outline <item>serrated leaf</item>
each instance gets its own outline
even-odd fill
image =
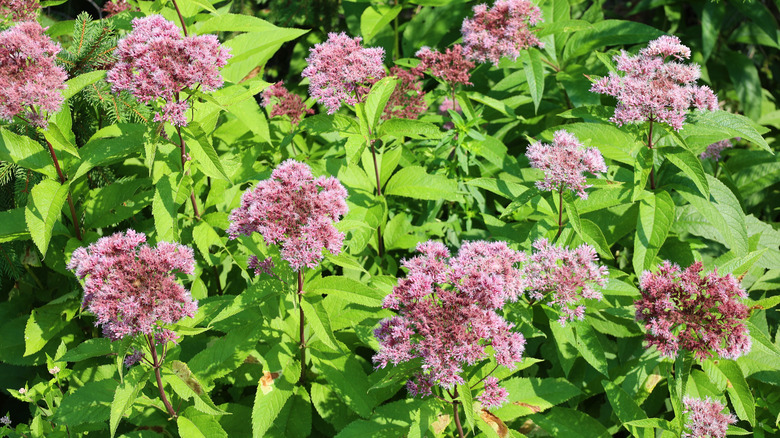
[[[0,243],[16,240],[29,239],[30,235],[26,225],[25,216],[25,207],[20,207],[18,208],[12,209],[0,212]]]
[[[61,424],[72,426],[88,423],[105,423],[110,418],[110,406],[112,402],[114,393],[119,383],[111,379],[95,381],[88,382],[66,397],[63,398],[54,416],[54,420]]]
[[[594,418],[579,410],[567,408],[555,407],[545,414],[536,414],[531,416],[532,421],[554,437],[573,437],[577,436],[595,438],[609,438],[612,436],[602,424]]]
[[[116,352],[114,343],[109,338],[95,338],[86,340],[74,348],[66,352],[63,356],[56,358],[57,361],[70,362],[79,362],[89,358],[105,355]]]
[[[110,433],[113,438],[119,423],[126,413],[133,405],[138,395],[144,388],[149,378],[151,371],[139,366],[133,368],[124,379],[116,388],[110,410]]]
[[[700,192],[705,198],[709,198],[710,194],[709,185],[703,168],[700,160],[691,152],[680,147],[666,147],[661,150],[664,157],[679,169],[694,182]]]
[[[95,133],[85,145],[79,149],[82,160],[74,164],[68,171],[71,180],[78,180],[94,167],[108,165],[129,158],[140,151],[145,143],[144,136],[147,129],[145,125],[137,124],[115,124],[102,129]]]
[[[203,130],[196,122],[192,122],[188,127],[183,128],[183,132],[187,134],[191,139],[186,143],[189,147],[189,151],[201,170],[208,176],[215,178],[221,178],[230,183],[231,181],[216,151]]]
[[[243,325],[231,330],[226,336],[212,340],[192,358],[188,362],[190,369],[203,379],[204,384],[211,385],[211,382],[226,375],[241,366],[255,347],[262,334],[262,332],[257,325]]]
[[[742,371],[735,361],[729,360],[722,360],[718,362],[718,367],[728,380],[727,389],[726,389],[736,414],[740,419],[748,421],[753,426],[755,426],[756,418],[755,406],[755,401],[744,375]]]
[[[381,116],[389,99],[396,87],[397,81],[394,77],[388,76],[376,82],[372,87],[366,99],[365,112],[367,118],[366,123],[375,133]]]
[[[319,340],[323,342],[328,347],[338,351],[342,351],[331,327],[330,318],[322,303],[322,297],[318,295],[308,295],[304,294],[301,304],[306,319],[306,323],[312,330]]]
[[[204,388],[189,368],[186,363],[177,360],[171,361],[171,370],[172,374],[165,374],[164,379],[171,387],[178,396],[185,400],[193,399],[194,403],[194,408],[201,412],[211,415],[223,415],[227,413],[216,406],[207,393]]]
[[[258,385],[252,411],[252,432],[254,437],[262,437],[273,425],[276,419],[282,411],[289,398],[293,395],[297,381],[301,371],[300,366],[297,362],[293,361],[284,369],[280,378],[275,379],[271,390],[266,392]]]
[[[417,120],[397,119],[391,119],[382,123],[379,127],[379,136],[384,136],[386,135],[400,138],[405,137],[416,139],[440,139],[444,137],[445,133],[440,130],[438,126],[430,123]]]
[[[392,196],[400,196],[425,200],[440,200],[459,201],[463,198],[458,192],[457,182],[442,175],[432,175],[427,173],[424,168],[417,166],[409,166],[398,171],[388,182],[385,189],[384,194]]]
[[[162,176],[155,186],[155,191],[152,206],[152,213],[154,220],[155,230],[157,234],[157,239],[161,241],[174,241],[178,240],[178,229],[177,214],[178,206],[176,203],[176,193],[174,188],[177,185],[176,174]]]
[[[474,429],[475,423],[475,419],[473,403],[473,399],[471,391],[467,383],[457,386],[458,394],[458,401],[461,403],[469,429]]]
[[[0,127],[0,161],[8,161],[43,174],[51,178],[58,178],[57,173],[52,163],[52,159],[50,153],[42,146],[28,137],[18,135],[4,128]]]
[[[343,276],[329,276],[315,279],[306,285],[307,292],[313,292],[319,294],[325,294],[334,296],[349,302],[375,307],[381,307],[381,303],[384,298],[385,294],[381,291],[367,285],[362,282]]]
[[[541,56],[540,51],[534,48],[529,48],[531,49],[523,51],[523,66],[525,71],[529,89],[534,105],[535,115],[538,111],[539,105],[542,99],[544,91],[544,70],[541,61]]]
[[[345,403],[356,413],[364,418],[369,418],[376,403],[373,396],[369,394],[369,380],[359,360],[354,355],[333,354],[320,352],[315,357],[313,353],[312,359],[317,365],[328,384]]]
[[[602,345],[598,338],[597,332],[588,324],[580,321],[574,324],[576,344],[578,350],[584,359],[600,373],[609,378],[609,371],[605,353]]]
[[[652,438],[653,436],[652,431],[645,431],[641,433],[636,429],[638,426],[629,423],[638,420],[648,419],[644,411],[631,396],[622,388],[613,382],[608,380],[603,380],[602,384],[610,404],[621,423],[636,437],[641,438],[641,437]]]
[[[104,70],[97,70],[84,73],[70,79],[65,82],[66,88],[62,92],[64,100],[68,100],[87,86],[92,84],[104,78],[107,72]]]
[[[740,137],[769,152],[774,153],[766,141],[759,132],[757,128],[762,128],[747,117],[725,111],[719,110],[715,111],[696,112],[688,116],[688,122],[691,126],[690,130],[685,128],[689,125],[684,126],[680,133],[683,137],[687,137],[690,131],[697,131],[703,128],[708,131],[721,134],[722,139]]]
[[[32,188],[25,211],[25,219],[31,238],[42,254],[45,257],[54,226],[61,216],[61,211],[68,195],[70,186],[68,182],[62,185],[53,180],[43,180]]]
[[[648,196],[641,200],[637,222],[637,228],[634,240],[633,266],[636,274],[641,275],[643,271],[653,267],[656,257],[670,230],[675,217],[675,206],[671,197],[666,191],[656,193],[654,196]]]
[[[361,34],[367,43],[370,41],[386,26],[396,18],[403,8],[402,5],[389,6],[381,4],[379,5],[372,5],[365,9],[362,14],[360,20],[360,24]]]

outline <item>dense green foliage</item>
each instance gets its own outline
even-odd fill
[[[216,34],[233,55],[221,72],[226,84],[212,94],[193,89],[186,128],[153,121],[154,110],[126,92],[114,93],[105,78],[115,43],[131,30],[131,18],[157,14],[180,24],[172,1],[130,1],[140,9],[101,20],[83,14],[69,21],[50,7],[39,19],[63,48],[58,57],[69,76],[62,111],[51,115],[47,130],[32,129],[22,120],[0,121],[0,389],[0,416],[9,414],[11,427],[0,426],[0,436],[172,436],[195,437],[288,436],[388,437],[457,436],[451,405],[434,397],[410,398],[403,384],[419,364],[375,369],[372,358],[378,348],[373,329],[393,312],[382,308],[382,300],[406,273],[399,265],[421,241],[438,240],[454,250],[467,240],[504,240],[513,248],[530,252],[533,241],[543,237],[572,248],[584,243],[594,247],[610,275],[601,301],[589,300],[584,320],[561,326],[555,309],[525,296],[501,310],[528,342],[520,367],[495,371],[509,392],[509,402],[498,409],[481,409],[474,386],[497,365],[492,358],[467,369],[457,405],[467,435],[490,437],[679,437],[683,431],[682,396],[720,399],[739,419],[728,434],[767,437],[780,435],[780,292],[780,160],[777,155],[780,126],[780,36],[778,2],[539,0],[544,21],[534,28],[545,47],[523,50],[518,60],[476,65],[469,85],[452,89],[427,75],[422,83],[429,109],[417,120],[380,118],[397,81],[377,81],[365,101],[329,116],[312,98],[304,101],[318,112],[293,125],[284,117],[271,118],[260,104],[260,93],[276,80],[305,97],[308,83],[300,80],[310,48],[336,30],[363,37],[363,46],[385,48],[385,67],[415,65],[415,52],[425,45],[442,50],[459,41],[461,24],[477,3],[456,0],[352,1],[323,0],[252,2],[233,0],[176,0],[190,34]],[[161,401],[153,370],[143,363],[126,369],[122,361],[140,341],[103,339],[92,315],[82,310],[83,287],[66,266],[74,250],[128,228],[148,234],[150,242],[173,241],[195,248],[195,274],[179,277],[199,303],[198,313],[172,327],[182,338],[169,346],[160,378],[178,416],[172,418]],[[684,267],[701,260],[706,270],[737,276],[749,297],[752,351],[736,360],[665,358],[644,343],[644,327],[634,319],[640,275],[667,259]],[[228,239],[229,213],[240,204],[241,195],[289,157],[307,163],[316,175],[335,175],[347,189],[349,212],[336,226],[347,235],[340,255],[327,255],[319,267],[305,270],[301,302],[295,292],[296,274],[258,234]],[[613,58],[621,49],[634,53],[666,33],[681,38],[721,103],[718,112],[691,111],[681,131],[659,123],[647,149],[648,124],[614,124],[615,99],[590,92],[592,82],[616,69]],[[589,180],[588,199],[538,190],[542,172],[530,167],[524,151],[534,141],[549,143],[560,128],[602,152],[609,171]],[[740,137],[719,162],[699,157],[709,144]],[[273,258],[276,277],[254,274],[248,266],[249,255]],[[306,315],[304,366],[299,355],[299,304]],[[449,95],[456,97],[463,113],[435,111]],[[47,144],[55,151],[65,178],[58,177]],[[182,168],[181,140],[192,159]]]

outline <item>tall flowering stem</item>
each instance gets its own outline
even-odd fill
[[[650,163],[650,169],[649,178],[651,190],[655,190],[654,167],[654,162],[655,152],[653,149],[653,126],[654,118],[650,117],[648,120],[649,124],[647,143],[648,150],[651,150]]]
[[[73,201],[70,189],[68,188],[67,199],[76,236],[78,240],[83,240],[80,228],[80,225]],[[50,142],[46,139],[47,146],[53,161],[55,168],[60,179],[61,184],[65,183],[67,179],[62,171],[54,149]]]
[[[459,414],[459,405],[461,404],[458,400],[459,395],[456,387],[453,393],[450,394],[452,400],[453,400],[452,404],[453,408],[453,414],[458,434],[460,438],[465,438],[465,436]]]
[[[164,354],[159,357],[156,348],[154,336],[150,334],[145,337],[149,347],[152,358],[152,365],[155,374],[158,390],[162,401],[169,415],[174,418],[177,418],[177,413],[168,399],[163,387],[163,384],[160,370],[164,361]]]
[[[315,179],[307,165],[291,159],[279,165],[272,173],[270,179],[259,182],[255,188],[248,190],[243,194],[240,206],[232,211],[229,217],[230,225],[227,231],[231,239],[256,232],[262,235],[267,243],[281,245],[281,256],[297,274],[296,300],[299,308],[299,343],[302,371],[300,381],[305,381],[306,366],[305,317],[302,305],[304,277],[303,272],[304,267],[316,268],[324,256],[323,248],[334,254],[340,253],[345,235],[333,226],[348,211],[346,201],[347,191],[335,177],[320,177]],[[272,274],[273,264],[268,260],[261,262],[252,255],[248,266],[258,272]]]
[[[568,189],[574,192],[582,199],[587,199],[589,194],[584,190],[592,186],[586,184],[585,172],[596,173],[606,172],[607,168],[602,155],[597,148],[585,148],[574,135],[564,130],[554,132],[553,142],[549,145],[538,142],[531,144],[526,151],[531,167],[544,171],[545,179],[536,183],[536,187],[541,191],[559,191],[559,207],[557,239],[562,232],[563,191]]]
[[[185,37],[188,36],[188,33],[185,21],[182,15],[179,7],[176,1],[177,0],[171,0],[177,13],[178,17],[180,21],[183,33]]]

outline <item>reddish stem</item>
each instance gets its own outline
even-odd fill
[[[182,134],[181,129],[178,125],[174,125],[180,140],[180,145],[182,170],[184,171],[186,175],[190,175],[189,170],[185,171],[186,157],[186,144]],[[194,212],[195,217],[199,220],[201,218],[197,204],[196,199],[194,192],[194,186],[190,196]]]
[[[459,415],[459,408],[460,402],[455,400],[458,396],[457,388],[452,396],[453,400],[453,414],[455,422],[458,432],[460,438],[465,438],[463,429]]]
[[[298,271],[298,291],[297,289],[298,296],[299,314],[300,318],[299,331],[299,335],[300,343],[299,343],[301,362],[301,373],[299,381],[301,385],[305,382],[306,366],[306,346],[304,328],[305,330],[305,315],[302,306],[303,284],[303,269]]]
[[[176,0],[172,0],[172,2],[180,20],[183,31],[185,37],[188,36],[188,33],[184,19],[177,4]]]
[[[370,137],[369,144],[371,149],[376,181],[377,194],[380,198],[382,196],[381,183],[378,166],[377,164],[376,151],[374,145],[374,140]],[[380,224],[377,228],[378,243],[377,241],[378,254],[381,259],[384,255],[384,244]],[[373,135],[369,127],[369,135],[373,137]]]
[[[83,240],[82,237],[76,211],[74,205],[70,189],[68,189],[67,199],[69,206],[74,227],[76,236],[78,240]],[[67,180],[63,173],[61,169],[55,152],[50,142],[46,140],[47,145],[55,166],[55,168],[60,179],[61,184],[64,184]]]
[[[153,335],[147,335],[147,340],[149,344],[153,362],[153,366],[156,378],[158,388],[161,399],[171,417],[176,418],[177,414],[168,399],[164,391],[160,370],[162,365],[162,358],[158,358]]]

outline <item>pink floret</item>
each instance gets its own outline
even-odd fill
[[[575,136],[563,130],[555,131],[552,144],[534,143],[528,147],[526,155],[529,159],[531,167],[543,170],[545,174],[545,179],[536,183],[537,188],[546,191],[569,189],[575,192],[583,199],[587,199],[588,195],[585,189],[589,187],[586,183],[584,172],[597,173],[606,171],[607,167],[599,150],[595,148],[585,148]]]
[[[515,61],[520,54],[520,51],[532,47],[543,47],[543,45],[530,28],[542,21],[541,10],[529,0],[498,0],[489,10],[485,4],[478,5],[473,8],[474,16],[463,21],[462,28],[464,52],[468,58],[481,63],[491,62],[497,66],[501,57],[507,57]]]

